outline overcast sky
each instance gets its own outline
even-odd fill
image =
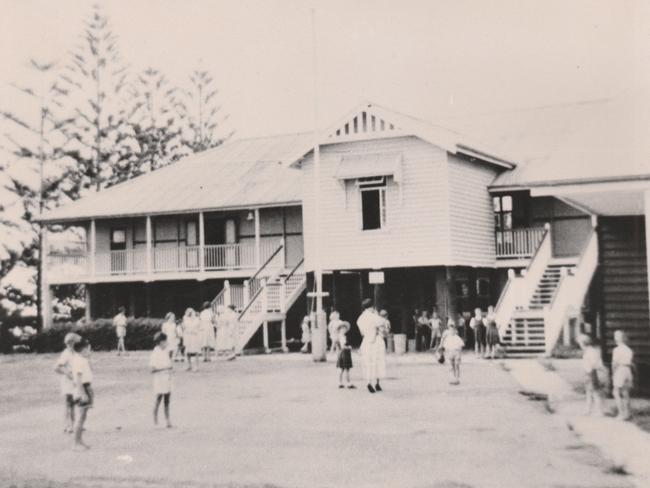
[[[157,67],[178,83],[200,62],[215,75],[225,110],[231,115],[231,126],[242,136],[309,130],[313,123],[314,73],[311,8],[316,12],[317,85],[321,127],[329,125],[364,98],[436,122],[451,113],[478,113],[608,96],[623,90],[644,64],[647,39],[645,15],[638,10],[641,3],[621,1],[523,1],[519,0],[435,1],[313,1],[281,0],[249,1],[187,0],[111,0],[103,2],[119,40],[122,54],[134,68]],[[62,60],[81,34],[82,19],[89,14],[91,2],[84,0],[0,0],[0,99],[5,106],[15,99],[9,82],[25,83],[26,62],[32,57],[42,60]]]

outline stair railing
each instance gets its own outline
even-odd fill
[[[500,336],[503,337],[510,325],[513,315],[516,310],[526,308],[534,293],[535,289],[543,274],[546,267],[552,256],[552,244],[551,233],[549,224],[545,224],[543,236],[528,265],[522,272],[521,276],[517,276],[513,270],[509,270],[508,276],[508,280],[500,296],[495,308],[496,322],[499,329]]]
[[[269,277],[264,274],[273,268],[273,267],[280,268],[284,259],[284,253],[280,254],[280,252],[284,250],[285,244],[284,239],[281,239],[280,243],[271,255],[265,260],[251,277],[243,283],[246,289],[247,287],[247,293],[250,301],[258,292],[262,286],[262,277]]]
[[[578,311],[581,307],[598,264],[598,238],[596,228],[592,230],[582,250],[577,264],[572,275],[563,271],[562,276],[552,300],[549,306],[545,308],[545,326],[546,354],[551,355],[571,310]]]

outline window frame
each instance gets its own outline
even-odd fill
[[[358,211],[359,228],[361,232],[379,232],[384,231],[388,228],[387,221],[387,189],[388,185],[387,176],[379,178],[374,177],[370,178],[361,178],[357,179],[356,184],[359,196]],[[379,228],[365,229],[364,226],[363,199],[363,192],[369,192],[372,191],[379,191]]]

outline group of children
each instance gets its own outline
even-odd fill
[[[465,345],[473,345],[476,356],[485,358],[494,359],[497,355],[501,347],[499,333],[493,306],[489,306],[486,315],[480,308],[476,308],[468,324],[464,313],[459,313],[456,320],[450,316],[445,324],[434,306],[430,316],[427,310],[416,310],[414,316],[416,351],[422,351],[431,350],[435,352],[439,351],[445,331],[452,326],[455,330],[457,336],[464,341]]]
[[[633,384],[633,350],[628,346],[625,332],[618,330],[613,334],[616,345],[612,352],[612,370],[611,379],[612,393],[615,399],[617,410],[617,419],[622,420],[627,420],[631,417],[630,400],[630,394]],[[588,335],[580,336],[579,344],[583,351],[583,367],[585,374],[586,414],[603,415],[602,397],[606,386],[610,379],[609,372],[603,363],[601,350]]]

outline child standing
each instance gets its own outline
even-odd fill
[[[125,313],[125,309],[122,305],[118,310],[118,314],[114,316],[113,321],[113,325],[116,329],[117,343],[117,354],[120,355],[123,351],[126,356],[125,341],[127,323],[127,319]]]
[[[340,321],[335,332],[334,339],[336,343],[336,350],[339,350],[336,366],[340,370],[339,377],[339,388],[344,388],[343,381],[343,376],[345,372],[346,378],[347,388],[352,389],[356,388],[350,381],[350,369],[353,367],[351,353],[351,346],[347,342],[346,335],[350,328],[350,324],[344,321]]]
[[[155,346],[150,357],[149,363],[153,377],[153,387],[155,399],[153,414],[154,424],[158,425],[158,410],[161,402],[164,402],[164,411],[167,428],[171,428],[170,414],[171,381],[172,367],[172,363],[168,353],[167,338],[165,334],[161,332],[154,335],[154,342]]]
[[[586,409],[584,414],[590,415],[594,406],[596,415],[603,415],[602,404],[602,385],[598,376],[598,371],[604,369],[600,348],[593,344],[592,340],[589,336],[583,335],[580,340],[579,344],[583,350],[583,354],[582,363],[585,376]]]
[[[88,409],[92,408],[94,401],[94,395],[92,387],[93,373],[89,362],[90,350],[90,343],[85,339],[80,339],[74,346],[75,353],[71,359],[71,365],[74,388],[74,401],[77,408],[76,417],[76,423],[74,429],[74,450],[86,450],[91,447],[84,443],[82,437]]]
[[[203,356],[204,356],[203,361],[206,362],[210,361],[210,351],[216,348],[215,339],[215,320],[210,301],[205,301],[202,306],[202,310],[199,316]]]
[[[330,352],[336,352],[338,346],[338,342],[337,337],[339,327],[342,322],[340,319],[340,314],[335,309],[330,313],[328,327],[328,331],[331,343]]]
[[[486,329],[482,315],[482,312],[480,308],[475,308],[475,314],[470,321],[470,327],[473,331],[475,352],[476,356],[479,357],[483,356],[485,352]]]
[[[168,353],[171,360],[177,348],[178,342],[176,330],[176,319],[174,313],[170,312],[166,314],[164,323],[162,325],[161,330],[167,338],[167,345]]]
[[[309,347],[311,340],[310,319],[307,314],[303,319],[301,326],[302,334],[301,341],[303,345],[300,351],[303,353],[309,353]]]
[[[183,318],[183,337],[186,356],[187,356],[188,364],[187,371],[198,371],[198,357],[201,347],[200,323],[196,311],[191,308],[187,308]]]
[[[490,306],[488,309],[488,313],[486,319],[487,323],[486,334],[486,348],[485,357],[490,357],[490,359],[494,359],[495,357],[497,347],[500,342],[499,332],[495,318],[496,318],[493,307]]]
[[[631,416],[630,399],[630,391],[633,385],[633,376],[632,372],[633,364],[633,352],[627,344],[627,340],[625,334],[622,330],[616,330],[614,334],[614,339],[617,345],[613,350],[612,359],[612,376],[613,394],[615,398],[618,411],[617,419],[622,420],[629,420]]]
[[[462,350],[465,344],[463,340],[457,335],[457,331],[455,325],[451,325],[447,330],[443,341],[441,345],[444,351],[446,356],[450,363],[452,369],[453,381],[450,383],[456,385],[460,383],[460,369]]]
[[[434,308],[429,322],[431,329],[431,340],[429,346],[431,350],[435,351],[439,345],[441,341],[443,332],[442,321],[438,314],[437,310]]]
[[[75,419],[74,392],[74,387],[71,363],[72,358],[75,353],[74,346],[81,338],[78,334],[72,333],[67,333],[64,339],[65,348],[60,355],[55,366],[55,372],[61,376],[60,384],[61,386],[61,393],[64,399],[64,433],[72,433]]]

